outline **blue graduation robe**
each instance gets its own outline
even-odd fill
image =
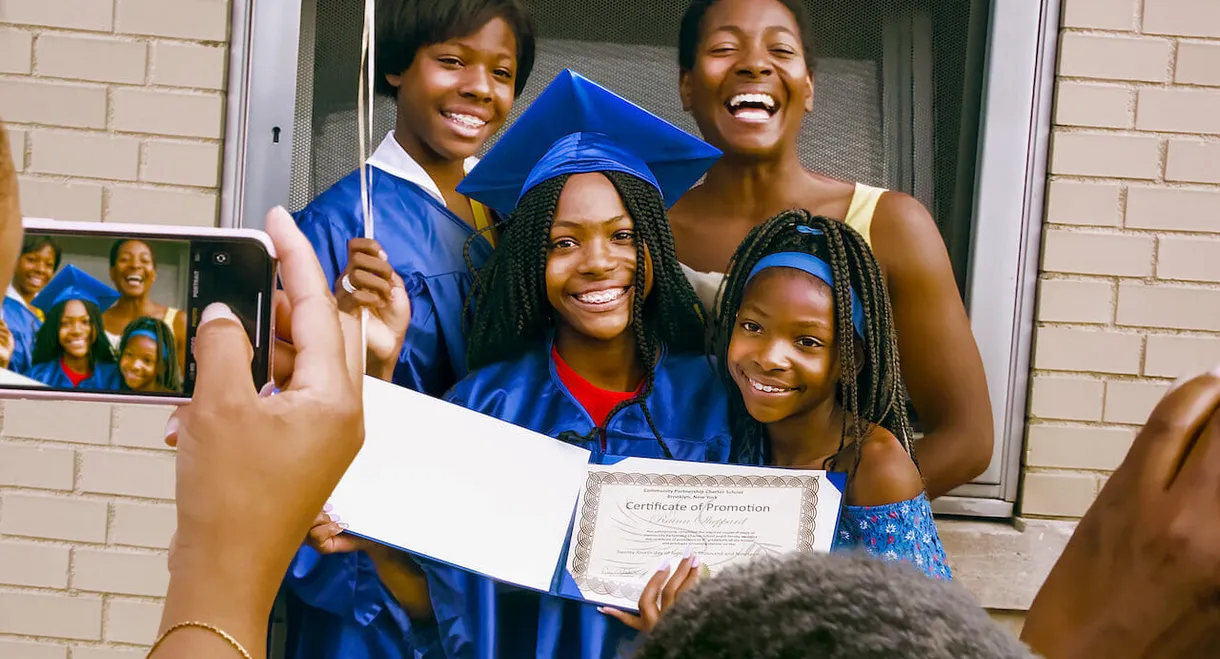
[[[383,247],[394,270],[402,277],[412,305],[411,324],[392,380],[397,384],[429,395],[440,396],[466,373],[462,313],[473,281],[463,254],[466,242],[475,230],[417,184],[370,166],[370,191],[375,209],[375,240]],[[297,223],[313,245],[328,281],[334,284],[342,275],[347,264],[348,241],[364,235],[358,172],[353,172],[314,200],[296,216]],[[471,243],[470,256],[475,269],[482,267],[492,252],[491,244],[481,236]]]
[[[363,552],[326,557],[340,558],[346,562],[345,579],[312,579],[300,554],[292,576],[296,592],[330,611],[329,627],[342,627],[342,634],[320,626],[298,636],[312,656],[353,658],[408,657],[459,659],[525,658],[608,659],[635,640],[635,631],[597,611],[595,606],[504,585],[466,571],[417,558],[427,576],[436,619],[430,624],[413,624],[379,580],[373,563]],[[556,438],[569,430],[583,437],[595,428],[594,422],[557,377],[548,342],[517,360],[491,365],[468,376],[445,397],[452,402]],[[646,400],[655,424],[676,460],[727,463],[730,443],[725,391],[704,355],[664,353],[657,367],[654,388]],[[619,411],[606,425],[604,450],[599,439],[577,444],[591,451],[596,462],[608,456],[665,457],[637,404]]]
[[[395,384],[438,397],[466,374],[466,346],[462,327],[464,307],[473,281],[464,254],[467,241],[476,232],[423,186],[431,182],[404,178],[378,168],[382,167],[416,178],[426,177],[389,135],[370,160],[370,185],[370,193],[375,210],[375,240],[382,246],[394,270],[402,277],[412,306],[411,324],[392,379]],[[378,606],[354,611],[348,600],[373,601],[381,586],[367,556],[358,565],[354,556],[321,556],[304,545],[295,557],[283,585],[288,609],[286,658],[295,659],[318,657],[405,657],[402,638],[383,642],[365,628],[382,609]],[[364,234],[359,171],[355,171],[327,190],[296,215],[296,221],[313,246],[328,281],[337,283],[347,264],[348,241]],[[481,268],[492,253],[491,244],[481,235],[470,243],[469,257],[474,268]],[[389,610],[382,617],[401,616],[401,610]]]
[[[36,364],[30,367],[26,376],[54,388],[106,391],[119,391],[122,387],[122,378],[117,363],[96,363],[90,376],[74,387],[72,383],[64,373],[60,361],[56,360]]]
[[[30,370],[35,334],[41,326],[42,322],[23,302],[7,295],[3,300],[2,307],[3,319],[14,339],[14,349],[8,369],[21,374],[25,374]]]

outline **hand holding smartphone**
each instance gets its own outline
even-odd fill
[[[192,397],[196,370],[191,348],[203,309],[215,301],[227,304],[245,325],[254,353],[250,369],[259,388],[271,379],[274,336],[272,299],[276,278],[275,250],[266,234],[254,230],[81,223],[25,218],[25,241],[0,311],[4,325],[0,333],[0,362],[7,352],[7,370],[0,372],[0,397],[65,399],[142,403],[181,404]]]

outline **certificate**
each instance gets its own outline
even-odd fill
[[[844,475],[813,471],[694,464],[664,460],[629,458],[612,465],[591,465],[579,498],[566,564],[569,577],[565,595],[634,611],[642,591],[661,561],[669,557],[675,561],[689,549],[699,556],[703,577],[713,576],[725,568],[761,555],[829,551],[835,534]]]
[[[642,589],[662,559],[680,557],[687,547],[698,553],[709,574],[759,554],[830,551],[842,499],[843,474],[639,458],[607,458],[594,465],[589,451],[464,408],[366,376],[364,384],[365,442],[329,500],[350,528],[347,532],[435,561],[533,591],[635,610]]]

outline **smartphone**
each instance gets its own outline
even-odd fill
[[[257,230],[72,222],[25,217],[23,246],[2,306],[3,325],[0,332],[0,398],[21,398],[178,405],[192,398],[197,370],[192,350],[202,311],[212,302],[226,303],[244,324],[254,351],[251,367],[255,385],[260,388],[271,379],[274,326],[271,300],[278,272],[274,248],[266,234]]]

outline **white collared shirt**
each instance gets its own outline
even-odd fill
[[[392,175],[415,184],[431,194],[444,206],[445,200],[437,185],[424,168],[409,155],[395,139],[394,131],[390,131],[368,160],[368,164]],[[464,161],[464,170],[468,173],[479,161],[477,157],[471,156]]]

